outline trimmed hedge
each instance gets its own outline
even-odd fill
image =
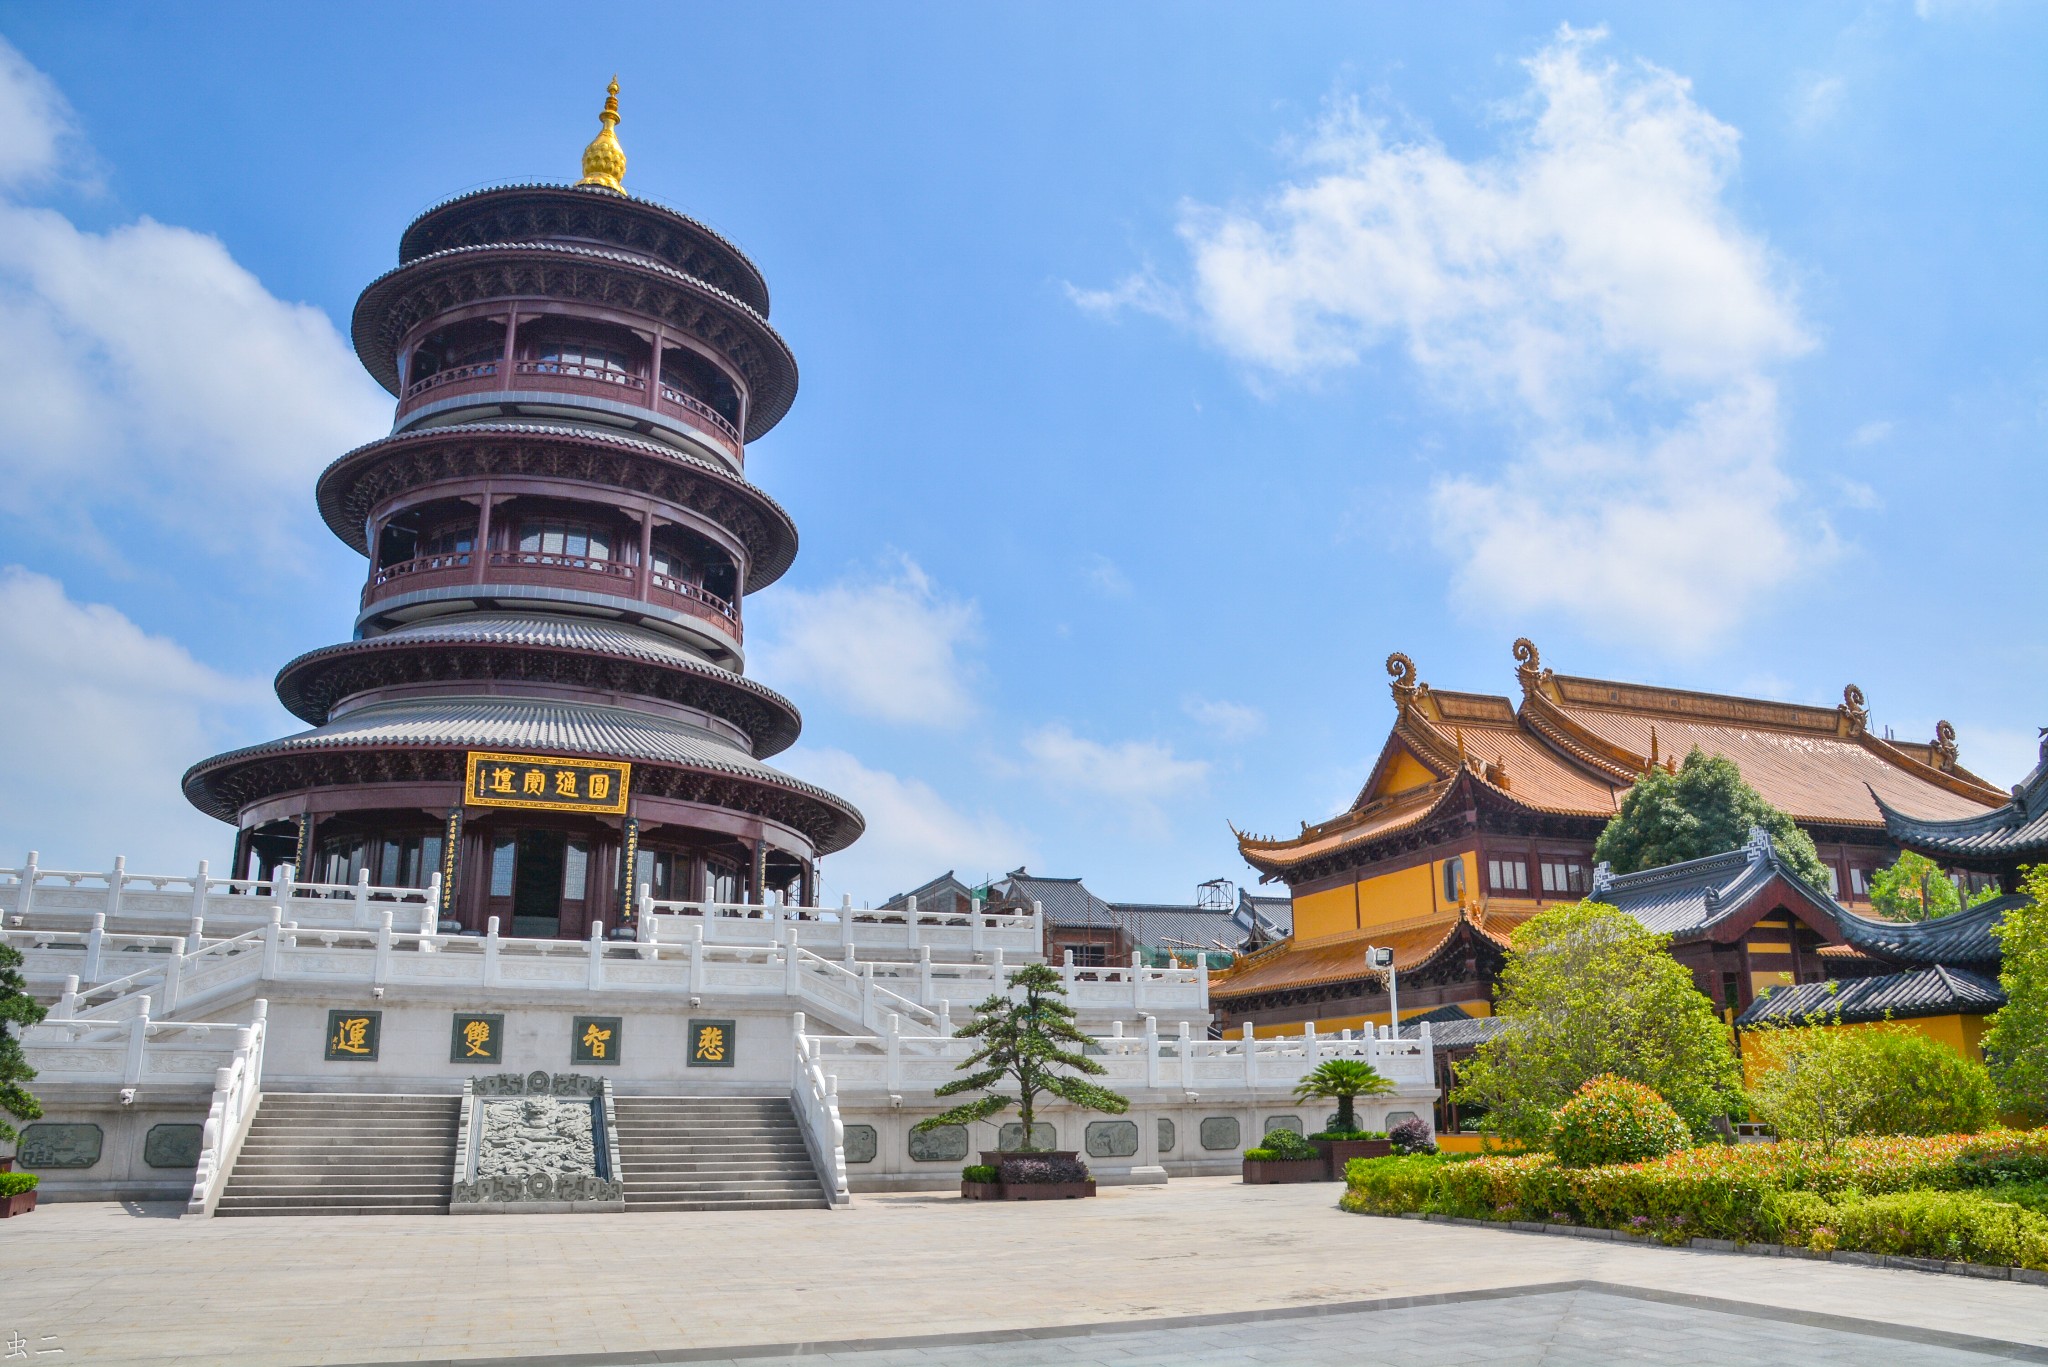
[[[33,1173],[11,1172],[0,1173],[0,1198],[7,1198],[36,1188],[39,1184],[39,1176]]]
[[[1245,1151],[1245,1158],[1255,1161],[1306,1161],[1320,1157],[1320,1151],[1307,1139],[1291,1130],[1275,1129],[1266,1134],[1259,1145]]]
[[[972,1183],[997,1183],[1000,1179],[1000,1172],[996,1165],[977,1164],[964,1167],[962,1171],[962,1180]]]
[[[1561,1166],[1550,1155],[1478,1156],[1460,1162],[1426,1155],[1357,1160],[1348,1166],[1345,1210],[1381,1214],[1421,1211],[1469,1218],[1569,1223],[1640,1233],[1672,1242],[1695,1236],[1844,1248],[1964,1260],[2017,1261],[2021,1266],[2048,1267],[2048,1184],[1984,1181],[1988,1174],[2023,1173],[2048,1160],[2048,1131],[1849,1140],[1827,1151],[1817,1144],[1710,1146],[1640,1163],[1574,1169]]]

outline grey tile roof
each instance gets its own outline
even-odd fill
[[[2013,799],[2004,806],[1978,816],[1949,820],[1921,819],[1900,813],[1872,794],[1883,814],[1888,833],[1899,843],[1932,856],[1998,862],[2048,855],[2048,739],[2044,737],[2039,764],[2014,790]]]
[[[1291,897],[1259,897],[1240,891],[1238,919],[1247,931],[1252,928],[1254,915],[1280,937],[1293,933],[1293,906]]]
[[[2030,902],[2023,893],[1996,898],[1966,910],[1922,922],[1895,922],[1843,912],[1836,918],[1848,943],[1866,954],[1901,965],[1920,966],[1947,964],[1995,976],[2001,962],[2001,949],[1994,931],[2009,908]]]
[[[1048,926],[1091,926],[1111,928],[1117,924],[1108,904],[1084,887],[1080,878],[1034,877],[1020,867],[998,881],[994,890],[999,899],[1041,905]]]
[[[1939,965],[1886,976],[1780,987],[1757,999],[1737,1019],[1738,1026],[1799,1024],[1818,1013],[1849,1023],[1952,1014],[1984,1015],[2002,1006],[2007,998],[1997,982],[1964,970]]]
[[[1742,911],[1773,880],[1782,879],[1792,892],[1822,916],[1837,919],[1843,911],[1831,897],[1803,882],[1779,857],[1766,831],[1756,828],[1745,846],[1733,851],[1625,875],[1611,875],[1603,864],[1597,872],[1589,897],[1629,913],[1651,931],[1680,938],[1704,933],[1717,923]]]
[[[1177,949],[1234,950],[1244,934],[1232,910],[1207,910],[1184,904],[1116,903],[1109,907],[1119,923],[1138,945],[1150,948]]]
[[[881,909],[888,910],[900,909],[906,906],[909,899],[915,897],[922,907],[936,905],[949,910],[953,908],[956,897],[971,900],[974,890],[957,878],[953,869],[908,892],[896,894],[881,904]]]
[[[266,756],[310,750],[389,746],[534,751],[557,754],[599,756],[719,772],[803,794],[839,812],[856,836],[865,822],[847,801],[751,758],[731,742],[659,716],[600,705],[551,700],[446,698],[382,703],[361,707],[318,727],[271,742],[217,756],[203,763],[210,770]]]
[[[1509,1021],[1497,1016],[1476,1017],[1468,1016],[1453,1006],[1405,1020],[1399,1033],[1405,1038],[1419,1038],[1421,1021],[1429,1020],[1433,1046],[1439,1050],[1473,1048],[1496,1037],[1508,1027]]]

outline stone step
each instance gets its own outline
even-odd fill
[[[780,1098],[618,1098],[614,1105],[628,1210],[815,1209],[826,1203],[799,1126],[787,1100]]]
[[[272,1093],[264,1095],[217,1209],[223,1215],[445,1214],[448,1206],[460,1099],[443,1096]]]
[[[745,1199],[677,1200],[663,1199],[641,1200],[628,1193],[625,1207],[626,1213],[693,1212],[761,1210],[811,1210],[827,1208],[828,1204],[821,1194],[807,1199],[773,1199],[755,1200]]]

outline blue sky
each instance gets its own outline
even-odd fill
[[[1247,877],[1224,823],[1273,832],[1348,803],[1392,719],[1381,661],[1401,649],[1440,687],[1512,692],[1511,640],[1529,634],[1555,669],[1824,703],[1861,684],[1877,723],[1916,740],[1953,720],[1966,764],[2005,784],[2030,767],[2047,657],[2039,547],[2048,411],[2046,6],[1926,1],[1802,6],[920,5],[496,7],[0,5],[0,614],[0,850],[40,849],[46,865],[178,868],[226,854],[227,831],[186,808],[174,782],[192,759],[296,728],[267,692],[279,663],[347,632],[363,568],[315,519],[312,476],[391,416],[336,331],[414,213],[452,192],[509,179],[571,179],[609,75],[620,73],[629,187],[719,225],[761,264],[804,377],[793,415],[750,451],[749,472],[796,515],[804,545],[792,574],[748,603],[751,672],[800,703],[807,732],[781,763],[858,801],[872,834],[825,866],[829,893],[878,899],[942,870],[1080,873],[1108,897],[1182,899],[1205,877]]]

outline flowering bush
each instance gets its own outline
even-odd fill
[[[1691,1132],[1675,1110],[1652,1088],[1608,1074],[1585,1082],[1558,1112],[1550,1146],[1561,1164],[1576,1168],[1643,1161],[1685,1149],[1691,1142]]]
[[[1402,1157],[1352,1162],[1344,1208],[1367,1213],[1423,1211],[1480,1219],[1575,1223],[1645,1234],[1672,1242],[1695,1236],[1821,1246],[1832,1238],[1843,1248],[1932,1248],[1953,1233],[1978,1254],[1923,1252],[1915,1256],[1976,1257],[1984,1250],[2016,1248],[2015,1257],[2035,1258],[2034,1231],[2048,1240],[2048,1224],[2033,1226],[2048,1188],[2028,1183],[1983,1184],[1986,1173],[2022,1173],[2048,1161],[2048,1131],[2004,1131],[1981,1135],[1853,1138],[1830,1147],[1806,1142],[1694,1148],[1644,1162],[1571,1168],[1547,1154],[1475,1157],[1466,1161]],[[1894,1195],[1950,1193],[1969,1198],[1959,1203],[1885,1202]]]
[[[1438,1148],[1428,1124],[1418,1117],[1412,1117],[1398,1122],[1389,1129],[1388,1134],[1394,1153],[1404,1155],[1437,1153]]]
[[[1076,1158],[1035,1156],[1031,1157],[1006,1157],[999,1166],[1000,1181],[1005,1185],[1030,1185],[1076,1183],[1091,1180],[1086,1165]]]

